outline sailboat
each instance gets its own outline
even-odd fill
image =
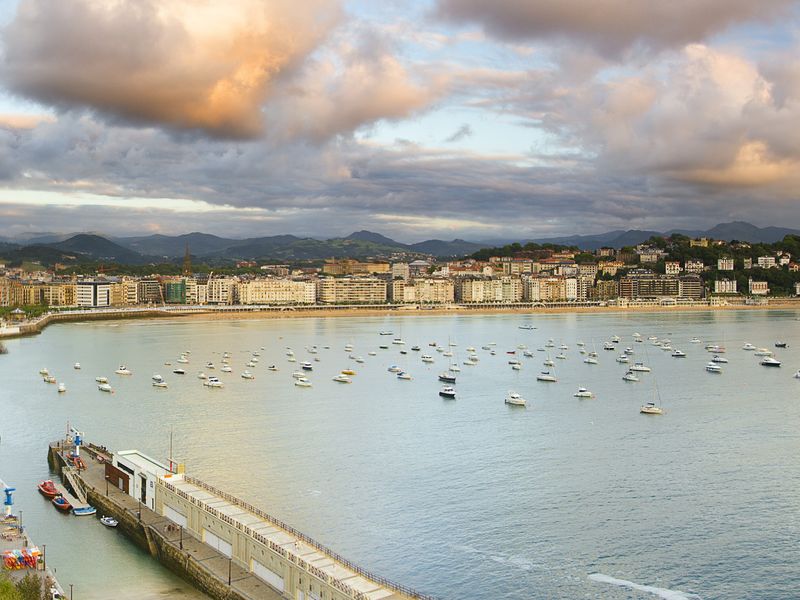
[[[646,403],[640,407],[640,413],[650,415],[663,415],[663,409],[659,406],[660,402],[660,395],[658,389],[657,382],[654,376],[653,381],[653,401]]]

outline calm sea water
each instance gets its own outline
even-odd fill
[[[617,598],[683,597],[720,598],[796,598],[800,587],[798,520],[800,513],[800,380],[791,377],[800,366],[800,314],[791,310],[613,315],[474,315],[238,321],[154,321],[56,325],[37,337],[8,342],[10,354],[0,358],[0,476],[18,486],[17,501],[35,538],[48,544],[48,557],[64,583],[76,583],[76,598],[201,598],[118,535],[92,520],[59,516],[35,492],[35,482],[47,476],[46,447],[70,422],[110,449],[137,449],[165,459],[173,429],[175,454],[189,472],[255,503],[373,571],[444,599]],[[621,381],[624,368],[601,345],[614,334],[654,370],[636,384]],[[451,362],[427,345],[456,343],[454,360],[460,364],[455,402],[439,399],[437,375]],[[568,345],[567,360],[556,360],[557,384],[535,381],[546,354],[535,350],[549,338]],[[784,363],[780,370],[761,367],[753,353],[740,350],[745,341],[771,348],[779,338],[790,346],[775,353]],[[691,337],[728,346],[723,375],[711,375],[703,369],[711,356]],[[633,343],[632,333],[670,338],[688,357],[677,359],[647,343]],[[296,388],[290,373],[315,356],[312,389]],[[533,353],[518,373],[509,367],[507,352],[524,343]],[[665,416],[640,416],[638,408],[659,392]],[[599,365],[584,364],[575,344],[580,339],[600,354]],[[205,389],[195,374],[200,370],[222,377],[225,389]],[[239,377],[253,349],[262,353],[252,382]],[[69,387],[63,396],[37,375],[43,366]],[[185,376],[172,375],[173,362],[184,349],[192,352]],[[510,389],[529,399],[528,408],[511,408],[502,401]],[[330,380],[344,367],[358,371],[351,386]],[[98,391],[93,378],[108,375],[116,391],[112,396]],[[150,375],[161,372],[171,386],[164,391],[150,387]],[[411,373],[413,381],[400,381],[386,369],[394,363]],[[479,366],[463,366],[467,346],[477,347]],[[222,352],[231,352],[234,373],[219,373]],[[597,398],[583,401],[571,396],[580,385],[592,389]],[[343,348],[350,342],[366,362],[357,365]],[[113,370],[122,362],[135,373],[132,377],[115,376]],[[419,354],[432,353],[435,364],[422,364]],[[286,347],[294,349],[298,363],[287,362]],[[407,356],[391,338],[403,337]],[[480,348],[495,341],[496,356]],[[318,355],[305,351],[316,343]]]

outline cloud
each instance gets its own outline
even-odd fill
[[[458,128],[454,133],[444,140],[447,143],[454,143],[462,140],[473,135],[473,131],[470,125],[465,123]]]
[[[658,50],[698,42],[735,24],[751,21],[764,21],[786,13],[793,0],[770,0],[766,2],[754,2],[750,0],[595,0],[587,5],[584,0],[497,0],[488,3],[484,0],[438,0],[434,15],[448,22],[479,24],[492,36],[505,40],[570,40],[590,47],[608,57],[619,57],[625,51],[637,46],[651,50]]]
[[[199,130],[222,138],[253,138],[263,130],[262,105],[269,100],[277,81],[294,74],[337,24],[341,14],[336,0],[307,0],[300,4],[287,0],[139,0],[130,3],[113,0],[21,0],[16,17],[2,34],[5,48],[2,78],[11,90],[49,105],[63,107],[88,106],[102,113],[127,121],[167,125],[180,130]]]

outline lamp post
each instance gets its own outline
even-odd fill
[[[105,476],[106,488],[106,497],[108,497],[109,491],[109,476],[107,475]]]
[[[183,550],[182,535],[183,528],[182,525],[179,525],[180,538],[179,542],[179,546],[180,550]]]
[[[70,600],[73,600],[73,584],[71,583],[69,584],[70,590]]]
[[[229,557],[229,561],[228,578],[228,582],[229,588],[231,585],[231,581],[232,561],[232,557]]]
[[[21,509],[19,512],[19,517],[18,530],[21,536],[24,532],[23,523],[23,512]]]
[[[43,556],[42,554],[43,564],[43,570],[46,571],[46,544],[44,544],[42,545],[43,551]]]
[[[138,503],[138,519],[140,523],[141,521],[141,501],[139,498]]]

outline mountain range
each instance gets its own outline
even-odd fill
[[[286,235],[239,239],[224,238],[209,234],[197,232],[177,236],[157,235],[113,238],[96,233],[58,234],[54,233],[37,233],[15,239],[0,238],[0,257],[10,263],[27,260],[51,264],[55,262],[72,263],[87,261],[99,261],[138,265],[178,261],[183,257],[187,247],[195,260],[212,264],[224,264],[239,260],[270,260],[274,261],[315,260],[332,257],[343,258],[375,258],[403,254],[408,258],[416,256],[431,256],[449,258],[468,255],[482,248],[504,245],[516,240],[494,240],[486,242],[429,240],[413,244],[404,244],[377,233],[361,230],[342,238],[319,239]],[[662,232],[642,230],[617,230],[600,234],[524,240],[523,242],[549,243],[593,250],[603,246],[618,247],[640,244],[653,236],[678,233],[693,237],[707,237],[716,239],[771,243],[782,239],[789,234],[800,235],[800,230],[778,227],[760,228],[745,222],[732,222],[717,225],[707,231],[677,230]]]

